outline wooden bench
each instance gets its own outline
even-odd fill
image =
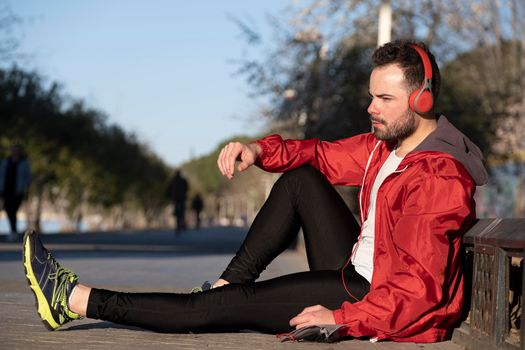
[[[452,340],[468,349],[482,350],[487,349],[525,349],[524,337],[525,333],[525,327],[520,327],[522,298],[525,285],[523,266],[523,260],[525,249],[525,218],[513,219],[481,219],[468,231],[463,240],[465,251],[465,285],[468,315],[460,327],[454,330]]]

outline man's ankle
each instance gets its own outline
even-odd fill
[[[73,312],[83,317],[87,316],[86,315],[87,309],[87,305],[91,288],[80,284],[77,284],[73,289],[69,297],[68,302],[68,308]]]

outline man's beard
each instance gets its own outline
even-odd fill
[[[397,121],[390,123],[388,123],[382,119],[371,117],[374,121],[383,124],[384,128],[381,129],[377,128],[373,128],[373,132],[376,137],[380,140],[387,141],[397,141],[406,139],[408,136],[412,135],[416,128],[416,114],[412,110],[408,109],[404,116],[404,117]]]

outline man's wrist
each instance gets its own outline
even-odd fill
[[[253,143],[249,143],[248,146],[253,151],[255,155],[255,159],[257,159],[262,152],[262,148],[261,147],[258,143],[254,142]]]

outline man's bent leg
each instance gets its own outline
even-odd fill
[[[246,284],[232,284],[205,292],[189,294],[149,293],[125,293],[96,289],[91,290],[87,311],[87,317],[105,320],[121,324],[131,325],[162,332],[199,332],[249,329],[271,333],[289,332],[292,328],[288,322],[306,307],[319,304],[331,309],[339,308],[343,301],[348,300],[348,296],[342,285],[340,273],[336,271],[310,271],[283,276],[270,280]],[[362,298],[369,290],[369,283],[354,271],[350,271],[353,275],[348,278],[351,282],[348,287],[358,298]]]
[[[220,278],[233,283],[253,282],[272,260],[289,246],[297,236],[299,228],[303,228],[308,261],[311,270],[335,270],[341,268],[348,257],[353,245],[357,239],[360,229],[350,210],[335,189],[319,171],[308,165],[283,174],[275,184],[267,200],[257,215],[241,247]]]

